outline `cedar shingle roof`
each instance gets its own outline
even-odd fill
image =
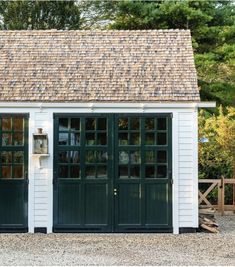
[[[0,31],[0,101],[29,101],[52,102],[66,102],[111,101],[115,102],[128,101],[138,102],[171,101],[199,101],[199,94],[191,41],[190,30],[163,30],[141,31],[64,31],[48,30],[46,31]]]

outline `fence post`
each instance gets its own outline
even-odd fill
[[[221,176],[221,213],[222,217],[224,214],[224,210],[225,196],[225,189],[224,182],[224,178],[225,177]]]

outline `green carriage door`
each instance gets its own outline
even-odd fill
[[[28,151],[28,120],[26,115],[0,114],[0,231],[27,231],[28,197],[28,184],[27,173]]]
[[[170,114],[161,115],[151,114],[142,116],[136,115],[116,115],[115,122],[115,131],[116,135],[115,146],[115,160],[116,164],[115,173],[114,193],[115,197],[115,231],[153,231],[172,230],[171,211],[171,187],[172,177],[171,173],[172,169],[171,136],[171,118]]]
[[[110,152],[111,150],[110,117],[106,115],[80,115],[63,116],[59,115],[55,116],[55,132],[54,183],[54,231],[111,231],[111,219],[110,210],[111,206],[110,197],[111,180],[110,175]]]

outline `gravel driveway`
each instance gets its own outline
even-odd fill
[[[0,265],[231,265],[235,266],[235,216],[226,216],[217,218],[222,230],[220,234],[208,234],[204,233],[175,235],[171,234],[51,234],[47,235],[41,234],[0,234]]]

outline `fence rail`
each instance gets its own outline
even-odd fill
[[[205,192],[200,191],[200,187],[199,190],[199,206],[203,208],[213,208],[217,209],[223,216],[225,211],[235,211],[235,179],[226,179],[223,177],[219,178],[221,179],[199,179],[199,185],[202,184],[209,184],[209,186],[206,190]],[[225,185],[228,184],[232,184],[233,186],[233,204],[229,205],[225,205]],[[208,199],[208,196],[211,191],[217,187],[218,189],[218,200],[216,205],[212,204]],[[206,204],[201,204],[204,202]]]

